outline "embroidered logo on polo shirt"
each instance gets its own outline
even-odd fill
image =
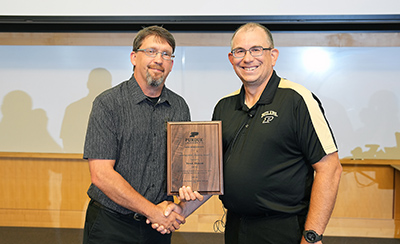
[[[271,111],[267,111],[261,114],[261,119],[262,117],[263,121],[262,123],[271,123],[271,122],[274,118],[278,117],[278,115],[276,111],[270,110]]]

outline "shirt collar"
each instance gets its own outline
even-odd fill
[[[272,75],[260,97],[257,103],[253,106],[254,108],[259,104],[271,104],[275,95],[281,79],[276,73],[275,70],[274,70]],[[236,109],[241,109],[245,111],[249,110],[245,104],[245,95],[244,86],[242,85],[239,96],[239,98],[237,101]]]
[[[274,70],[272,75],[258,102],[256,103],[261,104],[268,104],[272,103],[274,97],[278,88],[280,81],[280,77],[276,74],[275,70]]]
[[[143,92],[133,75],[132,76],[128,82],[129,84],[129,93],[132,98],[134,103],[137,104],[141,103],[142,101],[147,100],[147,97]],[[161,93],[159,103],[157,104],[165,103],[170,104],[169,100],[169,91],[164,85]]]

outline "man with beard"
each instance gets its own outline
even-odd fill
[[[168,197],[166,191],[166,121],[190,121],[190,114],[188,106],[183,98],[165,87],[165,81],[173,66],[175,43],[174,37],[164,28],[157,26],[150,26],[139,31],[133,42],[133,50],[131,54],[131,61],[134,67],[133,76],[128,80],[100,94],[94,101],[88,125],[84,150],[84,158],[88,160],[92,183],[88,191],[88,195],[91,199],[86,214],[83,243],[171,243],[170,231],[176,230],[185,220],[179,213],[179,208],[169,216],[164,216],[164,209],[170,204],[174,205],[172,197]],[[146,223],[146,219],[168,229],[168,234],[161,234],[154,230]]]

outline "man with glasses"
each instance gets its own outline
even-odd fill
[[[231,51],[228,56],[233,68],[243,84],[241,89],[221,99],[214,109],[213,120],[222,120],[222,133],[224,153],[224,195],[220,197],[227,211],[225,235],[225,244],[245,244],[264,243],[273,244],[320,243],[334,206],[342,170],[338,157],[336,143],[319,101],[312,93],[300,85],[279,77],[274,69],[279,53],[274,47],[272,36],[269,30],[263,26],[255,23],[249,23],[240,27],[234,34],[231,40]],[[182,213],[185,217],[209,198],[201,196],[187,187],[181,187],[180,192],[180,199],[186,202]],[[167,214],[172,210],[166,210]]]
[[[128,80],[100,94],[94,101],[88,125],[83,158],[88,159],[92,183],[89,188],[88,194],[91,200],[87,209],[83,243],[87,244],[110,243],[171,243],[171,234],[163,235],[153,229],[146,223],[146,219],[168,229],[167,233],[176,230],[185,220],[177,211],[168,216],[164,216],[164,210],[170,203],[174,209],[173,198],[167,196],[166,187],[166,121],[190,121],[190,114],[188,106],[183,98],[165,87],[165,81],[173,66],[175,43],[174,37],[164,28],[156,26],[150,26],[139,31],[133,42],[133,50],[130,56],[134,69],[133,76]]]

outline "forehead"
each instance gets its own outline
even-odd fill
[[[162,38],[154,35],[148,35],[143,41],[141,45],[141,48],[155,48],[159,50],[167,51],[171,51],[172,53],[172,48],[165,39]]]
[[[269,46],[267,34],[266,35],[265,31],[260,28],[253,28],[251,29],[243,29],[238,31],[232,41],[232,48],[239,48],[237,47],[245,48],[249,48],[255,46],[261,46],[265,47]]]

